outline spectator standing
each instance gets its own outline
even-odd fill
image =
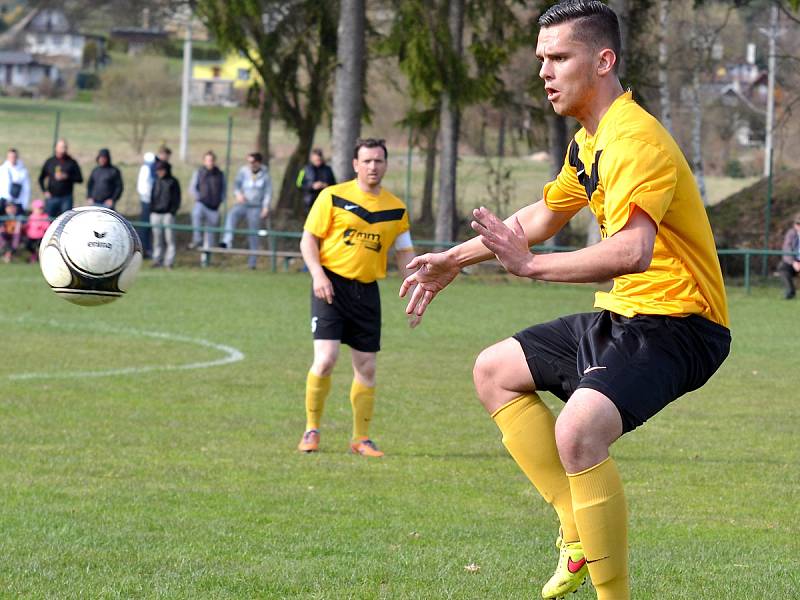
[[[18,205],[22,212],[27,212],[30,195],[30,179],[28,171],[19,157],[18,151],[14,148],[9,148],[5,162],[0,167],[0,202],[4,201],[11,201]]]
[[[73,195],[74,185],[83,182],[83,178],[80,167],[76,161],[68,154],[68,145],[66,140],[61,139],[56,142],[54,155],[45,162],[39,175],[38,182],[45,195],[47,212],[50,217],[54,218],[73,208]]]
[[[0,248],[3,254],[3,262],[8,263],[11,261],[13,255],[17,250],[21,241],[22,224],[18,217],[19,208],[18,205],[11,201],[4,202],[4,209],[5,219],[2,224],[2,230],[0,230]]]
[[[256,151],[248,155],[247,160],[248,164],[240,169],[235,179],[234,190],[235,203],[226,216],[225,231],[221,247],[232,247],[234,235],[233,231],[242,218],[246,216],[247,228],[254,231],[259,228],[261,219],[266,219],[269,215],[272,196],[272,183],[268,169],[263,163],[263,156]],[[251,233],[248,237],[249,249],[254,252],[259,246],[258,235]],[[248,258],[248,268],[255,269],[257,256],[251,254]]]
[[[784,298],[788,300],[795,298],[796,291],[793,279],[800,273],[800,212],[794,216],[793,226],[788,229],[785,234],[782,249],[785,253],[778,268],[778,273],[783,281],[785,289]]]
[[[225,189],[226,185],[224,173],[216,166],[216,155],[210,150],[203,155],[203,165],[193,173],[189,188],[189,192],[195,202],[192,213],[193,238],[189,249],[198,248],[208,249],[215,245],[215,231],[201,231],[202,227],[215,228],[220,224],[219,208],[225,198]],[[207,266],[209,262],[209,253],[203,252],[201,259],[201,266]]]
[[[158,161],[155,165],[156,177],[152,189],[150,203],[150,220],[153,238],[153,267],[164,267],[171,269],[174,265],[176,252],[175,235],[172,226],[175,221],[175,216],[181,204],[181,192],[179,182],[172,176],[170,163],[163,161]],[[166,252],[163,251],[166,242]]]
[[[336,184],[336,180],[333,172],[330,166],[325,163],[323,152],[320,148],[314,148],[311,152],[310,157],[310,161],[305,167],[302,179],[301,188],[303,192],[303,201],[306,214],[310,211],[311,207],[322,190],[328,186]]]
[[[26,247],[31,254],[29,262],[33,263],[38,261],[38,252],[41,241],[46,231],[50,224],[50,220],[45,211],[45,205],[43,200],[39,199],[34,199],[31,204],[31,212],[25,224],[24,229],[26,240]]]
[[[113,210],[123,191],[124,187],[121,174],[118,168],[112,164],[110,152],[107,148],[101,148],[98,153],[96,160],[97,166],[91,171],[87,186],[87,202],[91,205],[103,206]]]
[[[146,152],[143,157],[143,163],[139,171],[137,179],[137,191],[140,201],[140,221],[144,223],[150,223],[150,201],[153,185],[156,177],[155,170],[156,156],[151,152]],[[142,227],[137,230],[141,240],[145,259],[149,258],[152,252],[151,231],[150,227]]]

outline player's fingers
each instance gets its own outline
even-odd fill
[[[418,305],[424,293],[422,286],[417,285],[413,290],[410,298],[406,308],[406,314],[413,314],[416,310]]]
[[[420,267],[425,262],[427,254],[426,255],[422,255],[414,257],[405,267],[410,270],[414,270]]]
[[[435,295],[432,291],[428,290],[424,291],[420,300],[416,307],[415,314],[420,317],[422,316]]]
[[[408,291],[412,286],[416,285],[417,281],[414,273],[405,278],[401,284],[399,294],[400,297],[405,297]]]

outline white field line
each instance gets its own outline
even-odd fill
[[[51,372],[53,371],[18,373],[8,375],[6,379],[15,380],[100,377],[120,375],[139,374],[157,371],[170,371],[200,369],[225,365],[240,361],[245,358],[245,354],[233,347],[212,342],[201,338],[197,338],[157,331],[148,331],[130,328],[113,328],[108,326],[67,324],[53,320],[36,320],[23,317],[15,320],[21,323],[40,323],[48,327],[86,331],[91,330],[122,335],[139,336],[197,345],[222,352],[224,356],[214,360],[180,364],[169,364],[91,371]]]

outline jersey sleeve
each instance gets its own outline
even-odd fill
[[[332,220],[332,207],[333,209],[331,194],[327,189],[323,189],[312,206],[304,225],[304,229],[319,238],[325,238],[330,228]]]
[[[673,198],[677,182],[677,168],[670,156],[652,144],[637,140],[625,139],[616,141],[606,147],[600,160],[600,179],[605,189],[605,226],[607,234],[611,236],[621,230],[627,223],[635,206],[646,212],[658,227],[666,213]]]
[[[585,189],[578,180],[576,167],[569,164],[569,151],[575,142],[571,141],[561,170],[555,180],[548,183],[544,186],[543,198],[548,208],[556,212],[566,212],[579,210],[588,204],[588,200]]]

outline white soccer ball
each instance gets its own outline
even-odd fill
[[[103,207],[87,206],[68,211],[52,222],[42,239],[39,250],[39,261],[44,278],[56,294],[75,304],[90,306],[109,303],[125,294],[134,280],[142,262],[142,249],[141,242],[135,230],[126,219],[114,211]]]

